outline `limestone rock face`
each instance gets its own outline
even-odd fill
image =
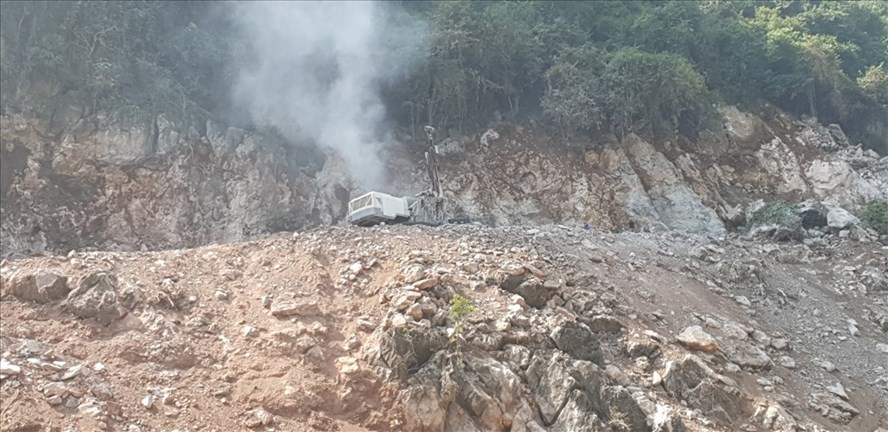
[[[671,229],[693,233],[718,236],[725,232],[724,226],[714,210],[703,205],[700,197],[685,183],[681,173],[664,155],[633,133],[625,139],[623,144],[627,149],[629,158],[646,187],[646,191],[661,221]]]
[[[64,253],[87,246],[115,250],[134,250],[191,246],[209,243],[242,240],[263,232],[302,228],[343,219],[350,189],[348,176],[335,157],[325,159],[315,150],[294,152],[275,137],[228,128],[218,131],[210,127],[211,140],[206,141],[182,129],[166,115],[130,125],[98,123],[99,128],[63,130],[56,141],[43,139],[49,124],[19,115],[3,116],[0,120],[4,143],[0,165],[2,177],[2,223],[0,231],[2,253],[38,253],[47,249]]]
[[[346,217],[348,199],[364,190],[352,182],[342,157],[331,151],[298,146],[267,133],[243,130],[212,120],[197,128],[166,112],[149,119],[111,120],[107,114],[97,114],[94,123],[82,120],[83,108],[59,109],[56,120],[46,122],[19,114],[0,115],[0,130],[3,134],[0,242],[0,252],[28,254],[95,247],[118,250],[174,248],[248,239],[263,233],[334,224]],[[740,209],[759,199],[813,200],[855,212],[862,203],[875,199],[888,199],[888,159],[868,150],[847,145],[839,127],[825,127],[810,119],[798,120],[777,111],[768,118],[721,106],[723,128],[701,133],[698,138],[628,135],[621,140],[609,135],[589,145],[573,147],[557,142],[543,130],[505,124],[474,135],[446,138],[439,163],[445,193],[452,212],[489,224],[563,223],[618,230],[678,231],[720,238],[728,229],[746,229]],[[387,157],[391,192],[408,196],[428,188],[423,159],[406,144],[395,144]]]
[[[802,177],[800,165],[796,156],[780,138],[776,137],[762,146],[760,150],[755,153],[759,165],[765,172],[776,180],[776,191],[781,194],[790,193],[802,193],[807,192],[808,188]]]
[[[873,199],[884,198],[885,192],[878,189],[876,183],[865,180],[848,162],[842,160],[830,161],[815,160],[807,169],[805,173],[811,183],[815,195],[822,200],[841,206],[854,206]]]

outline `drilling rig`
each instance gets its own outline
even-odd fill
[[[360,226],[370,226],[382,223],[420,224],[433,226],[452,221],[448,219],[443,193],[438,172],[438,163],[437,159],[438,151],[434,138],[435,130],[432,126],[424,126],[429,147],[425,153],[425,157],[430,184],[428,189],[414,196],[397,197],[377,191],[372,191],[349,201],[349,213],[346,219],[349,223]]]

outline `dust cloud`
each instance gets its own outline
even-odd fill
[[[261,126],[273,126],[289,140],[296,142],[310,142],[337,150],[359,187],[366,189],[379,188],[386,184],[382,152],[392,138],[383,128],[386,112],[380,96],[380,87],[404,76],[417,59],[424,40],[421,23],[404,19],[405,12],[396,10],[396,5],[362,1],[358,2],[246,2],[235,5],[235,20],[247,40],[254,57],[242,68],[234,93],[234,100],[248,109],[254,123]]]

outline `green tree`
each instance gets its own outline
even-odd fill
[[[598,79],[604,68],[603,54],[589,44],[574,48],[566,48],[558,56],[555,62],[546,72],[546,91],[542,101],[543,110],[555,123],[566,137],[580,130],[589,131],[601,127],[605,118],[602,105],[603,100]]]
[[[882,64],[869,67],[862,76],[857,79],[857,83],[865,95],[880,105],[884,108],[888,108],[888,69],[883,62]]]
[[[693,128],[700,127],[711,113],[710,107],[711,97],[706,87],[704,78],[682,57],[672,54],[656,54],[644,52],[633,48],[626,48],[613,53],[602,73],[600,85],[603,90],[605,110],[616,130],[624,133],[633,129],[637,122],[656,128],[668,127],[672,128],[686,124]]]

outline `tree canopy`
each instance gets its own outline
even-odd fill
[[[715,101],[753,107],[768,102],[793,113],[815,116],[824,122],[839,122],[854,139],[878,146],[867,125],[888,118],[888,3],[877,0],[847,2],[806,0],[740,1],[703,0],[684,2],[572,2],[526,1],[490,2],[455,1],[390,3],[407,11],[398,19],[424,22],[429,31],[422,61],[403,79],[386,87],[385,98],[390,115],[403,126],[431,123],[444,130],[471,131],[495,120],[541,120],[571,134],[608,130],[618,133],[636,129],[692,130],[705,124]],[[51,80],[63,92],[77,92],[92,109],[129,107],[146,112],[196,112],[221,117],[233,110],[226,96],[239,66],[249,63],[251,49],[228,22],[226,4],[205,2],[3,2],[0,19],[3,59],[0,69],[5,109],[24,99],[34,79]]]

